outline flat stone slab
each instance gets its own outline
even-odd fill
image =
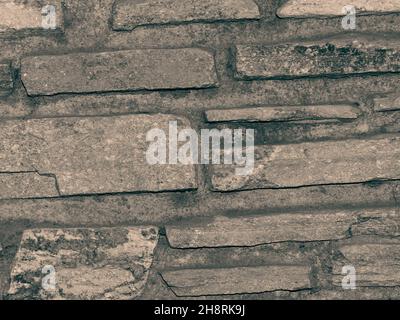
[[[393,111],[395,111],[400,110],[400,93],[394,93],[384,97],[376,98],[374,100],[374,110],[378,112]]]
[[[139,26],[151,25],[174,24],[181,23],[200,22],[233,21],[251,19],[260,19],[260,14],[259,9],[256,3],[252,0],[188,0],[184,1],[176,0],[141,0],[137,1],[121,0],[117,0],[114,5],[113,22],[113,30],[131,30]]]
[[[297,290],[311,288],[309,277],[310,268],[306,266],[291,266],[284,265],[280,266],[270,266],[244,267],[213,269],[188,269],[162,272],[162,276],[171,290],[179,297],[192,296],[222,295],[246,293],[258,293],[272,291]]]
[[[381,1],[367,0],[354,0],[350,1],[346,0],[288,0],[277,10],[277,15],[282,18],[299,18],[324,17],[345,16],[343,8],[350,5],[356,8],[356,14],[374,14],[393,13],[400,12],[400,2],[396,0],[385,0]]]
[[[42,20],[47,17],[43,17],[42,12],[43,8],[48,5],[54,6],[55,12],[55,29],[62,29],[64,22],[62,8],[62,0],[27,0],[23,1],[19,0],[2,0],[0,3],[0,33],[7,32],[21,31],[38,30],[46,30],[43,26]]]
[[[360,110],[354,106],[350,105],[321,105],[317,106],[290,106],[268,107],[241,108],[229,109],[219,109],[206,111],[206,117],[208,122],[229,122],[233,121],[242,122],[299,122],[305,121],[350,120],[357,119],[360,114]]]
[[[101,299],[112,299],[119,300],[136,298],[141,294],[147,281],[148,274],[153,258],[153,253],[158,240],[158,231],[156,227],[124,227],[120,228],[74,229],[46,229],[26,230],[23,234],[20,246],[15,258],[11,273],[11,283],[8,295],[10,299],[76,300]],[[55,282],[48,282],[46,276],[52,276]],[[43,268],[51,270],[50,274],[43,272]]]
[[[342,246],[339,250],[344,258],[334,263],[333,270],[333,283],[337,286],[341,286],[344,275],[342,275],[342,268],[346,265],[352,265],[356,271],[356,286],[359,287],[392,287],[400,285],[400,274],[398,271],[399,267],[400,247],[400,243],[368,243],[366,244],[351,244]]]
[[[377,180],[400,179],[400,137],[386,137],[374,138],[367,140],[351,140],[298,143],[300,144],[284,145],[259,146],[255,147],[255,161],[254,170],[248,175],[236,175],[236,165],[211,165],[212,181],[212,188],[217,191],[227,191],[266,188],[274,189],[318,185],[356,183]]]
[[[0,66],[0,96],[5,96],[11,93],[13,89],[13,79],[10,64],[5,63],[1,63]]]
[[[8,183],[0,185],[0,198],[20,198],[38,196],[43,197],[62,196],[82,194],[101,194],[125,192],[150,191],[150,192],[193,189],[197,187],[195,165],[164,165],[160,164],[152,165],[147,162],[146,153],[150,144],[146,139],[148,131],[155,128],[163,130],[168,135],[169,122],[176,121],[179,129],[190,128],[189,122],[185,119],[169,115],[125,115],[127,116],[76,118],[64,118],[17,120],[2,122],[0,126],[0,179]]]
[[[166,233],[170,245],[175,248],[202,248],[206,247],[251,246],[291,241],[301,242],[339,240],[347,238],[351,235],[364,235],[377,234],[395,236],[400,233],[400,218],[395,209],[386,208],[384,209],[373,209],[357,211],[333,211],[318,213],[309,213],[305,212],[281,214],[232,217],[218,216],[211,219],[204,219],[197,221],[189,221],[175,225],[166,225]]]
[[[349,212],[328,212],[330,213],[318,214],[296,213],[274,215],[256,216],[227,217],[219,216],[214,218],[210,221],[188,223],[177,225],[171,225],[166,227],[167,237],[171,246],[175,248],[190,248],[213,247],[240,246],[252,246],[264,244],[288,241],[319,241],[346,238],[351,224],[356,222],[356,214]]]
[[[81,53],[53,56],[38,56],[23,58],[21,62],[21,78],[29,95],[52,95],[62,93],[84,93],[110,91],[148,90],[167,89],[184,89],[213,87],[217,85],[217,77],[214,65],[214,54],[202,49],[188,48],[186,49],[159,49],[137,50],[96,53]]]
[[[400,52],[398,43],[392,42],[373,42],[366,39],[357,40],[351,39],[333,39],[325,42],[309,43],[300,43],[264,46],[258,45],[251,46],[243,45],[236,46],[236,72],[235,77],[242,80],[259,79],[287,79],[305,77],[328,76],[342,77],[348,75],[370,74],[400,72]]]

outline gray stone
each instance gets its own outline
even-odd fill
[[[398,236],[400,232],[400,217],[395,209],[387,208],[383,209],[373,209],[357,211],[333,211],[318,213],[309,213],[305,212],[268,215],[232,217],[217,216],[213,218],[187,222],[176,225],[167,225],[166,230],[167,237],[171,247],[178,248],[226,247],[231,246],[253,246],[280,242],[293,241],[301,242],[337,240],[344,239],[353,235],[373,235]]]
[[[53,177],[39,174],[35,172],[27,172],[25,173],[0,173],[0,199],[25,198],[55,197],[59,196],[57,189],[56,179]]]
[[[278,9],[277,15],[282,18],[292,18],[290,17],[298,18],[321,17],[344,16],[345,12],[343,8],[350,5],[354,7],[357,15],[362,14],[374,14],[393,13],[400,12],[400,4],[398,0],[370,1],[372,0],[354,0],[350,1],[346,0],[288,0],[285,4]]]
[[[260,45],[249,46],[245,45],[240,45],[236,47],[236,78],[241,79],[286,79],[303,77],[326,76],[338,76],[342,77],[347,75],[360,74],[396,72],[400,72],[400,53],[398,43],[391,43],[373,42],[363,39],[359,40],[349,39],[332,39],[324,42],[312,43],[304,43],[273,45],[268,46]]]
[[[221,191],[242,190],[260,188],[284,188],[317,185],[340,184],[364,182],[376,180],[400,179],[400,137],[386,137],[372,138],[368,140],[352,140],[311,142],[288,145],[259,146],[255,148],[255,165],[251,173],[247,175],[237,175],[237,165],[215,165],[211,166],[213,190]]]
[[[184,1],[176,0],[141,0],[137,1],[121,0],[117,0],[114,5],[113,22],[113,28],[116,30],[131,30],[139,26],[150,25],[172,24],[190,22],[204,22],[231,21],[251,19],[259,19],[260,15],[259,8],[253,0],[188,0]]]
[[[10,94],[13,88],[13,79],[10,64],[6,64],[2,63],[1,65],[0,63],[0,96],[4,96]]]
[[[292,291],[310,288],[311,286],[309,278],[309,267],[305,266],[293,266],[284,265],[280,266],[269,266],[247,267],[212,269],[187,269],[175,271],[167,271],[162,273],[162,277],[166,281],[170,288],[178,297],[193,296],[221,295],[247,293],[258,293],[272,291]]]
[[[341,120],[356,119],[360,113],[359,109],[351,105],[321,105],[317,106],[291,106],[269,107],[242,108],[228,109],[219,109],[206,111],[207,122],[245,121],[248,122],[275,122],[288,121],[295,122],[310,121]]]
[[[150,143],[146,141],[146,133],[153,128],[164,130],[168,134],[169,121],[177,121],[179,128],[191,127],[187,120],[170,115],[127,115],[125,116],[76,118],[34,119],[2,122],[0,126],[0,172],[7,175],[8,185],[0,185],[0,198],[17,197],[15,198],[37,195],[51,197],[56,193],[63,196],[78,194],[98,194],[141,191],[165,191],[197,188],[194,165],[151,165],[147,162],[146,153]],[[46,186],[40,190],[35,190],[39,183]],[[32,185],[28,183],[33,179],[37,182]],[[44,179],[47,175],[54,179]]]
[[[400,95],[399,93],[395,93],[383,97],[375,98],[374,99],[374,110],[378,112],[391,111],[393,111],[400,110]]]
[[[50,5],[54,6],[56,15],[55,24],[56,29],[61,29],[64,23],[62,9],[62,0],[2,0],[0,3],[0,33],[11,31],[12,32],[16,31],[37,30],[41,29],[47,31],[51,29],[44,29],[42,23],[43,16],[42,14],[42,10],[46,5]]]
[[[387,286],[392,287],[400,285],[400,273],[398,273],[400,252],[400,243],[373,243],[361,244],[360,243],[341,246],[339,251],[343,255],[343,259],[334,263],[333,270],[333,283],[337,286],[341,286],[343,277],[342,272],[343,266],[348,265],[354,266],[356,273],[356,286],[361,287],[368,287],[379,286],[383,287]]]
[[[11,272],[11,284],[8,294],[11,299],[42,299],[46,300],[61,299],[128,299],[137,298],[142,292],[147,281],[148,274],[153,258],[153,252],[158,240],[158,230],[154,227],[123,227],[119,228],[79,229],[48,229],[26,230],[23,235]],[[43,283],[50,284],[43,278],[47,275],[42,269],[47,266],[52,266],[54,272],[48,275],[54,275],[56,284],[54,288],[43,286]]]
[[[213,54],[202,49],[188,48],[186,49],[156,49],[123,51],[96,53],[82,53],[53,56],[39,56],[23,58],[21,64],[21,77],[29,95],[52,95],[60,93],[83,93],[105,91],[147,90],[189,88],[205,88],[217,86],[217,79]]]

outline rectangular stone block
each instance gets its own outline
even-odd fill
[[[354,6],[357,15],[362,14],[364,15],[369,14],[380,14],[400,12],[400,2],[397,0],[385,0],[381,1],[367,0],[354,0],[350,1],[346,0],[288,0],[278,10],[277,15],[282,18],[300,18],[323,17],[345,16],[345,12],[343,8],[347,6]]]
[[[255,162],[254,169],[247,175],[237,175],[237,165],[211,165],[212,181],[213,189],[217,191],[227,191],[266,188],[276,189],[281,188],[290,188],[304,186],[338,184],[356,183],[377,180],[391,180],[400,178],[400,138],[395,136],[366,139],[316,142],[311,142],[287,145],[256,146],[255,151]]]
[[[153,258],[153,253],[158,241],[158,228],[149,226],[142,227],[101,228],[93,229],[46,229],[26,230],[23,234],[20,246],[15,258],[11,273],[11,283],[8,295],[9,299],[78,300],[102,300],[106,299],[115,300],[126,300],[139,297],[142,292],[147,281],[148,274]]]
[[[0,34],[6,32],[38,30],[49,31],[52,29],[45,29],[50,26],[56,29],[62,29],[64,22],[62,8],[62,0],[2,0],[0,3]],[[48,6],[52,6],[54,9],[54,20],[48,20],[53,12],[47,10]]]
[[[398,271],[399,267],[400,245],[399,243],[374,243],[360,244],[356,243],[342,246],[339,250],[344,257],[342,260],[334,262],[333,271],[333,283],[337,286],[341,286],[344,275],[342,275],[342,269],[344,265],[354,266],[356,273],[356,287],[394,287],[400,285],[400,274]]]
[[[10,64],[5,63],[1,63],[0,66],[0,96],[5,96],[11,93],[13,89],[13,80],[11,68]]]
[[[196,173],[193,165],[148,164],[146,153],[150,145],[146,140],[147,133],[152,129],[164,130],[168,139],[169,122],[176,121],[179,129],[191,127],[187,120],[170,115],[127,115],[123,116],[76,118],[63,118],[20,120],[7,121],[0,124],[0,173],[0,178],[6,179],[5,184],[0,185],[0,198],[49,197],[57,195],[98,194],[145,191],[155,192],[160,191],[183,190],[196,188]]]
[[[311,43],[300,43],[276,45],[256,45],[252,46],[240,45],[236,47],[236,78],[241,80],[252,79],[287,79],[305,77],[315,77],[319,76],[342,77],[348,75],[387,73],[396,73],[400,71],[400,52],[398,43],[392,42],[373,42],[366,39],[357,40],[351,39],[333,39],[325,42]]]
[[[200,22],[233,21],[251,19],[260,19],[260,14],[259,9],[256,3],[252,0],[188,0],[184,1],[176,0],[141,0],[137,1],[121,0],[117,0],[114,5],[113,20],[113,26],[114,30],[131,30],[139,26],[151,25],[174,24],[181,23]]]
[[[318,106],[290,106],[268,107],[241,108],[229,109],[219,109],[206,111],[206,117],[208,122],[229,122],[233,121],[244,122],[282,122],[323,121],[351,120],[357,118],[360,114],[360,110],[354,106],[350,105],[322,105]]]
[[[136,50],[96,53],[82,53],[53,56],[39,56],[23,58],[21,64],[21,77],[29,95],[52,95],[62,93],[87,93],[91,92],[143,90],[204,88],[217,86],[217,79],[213,54],[201,49],[158,49]]]
[[[307,289],[311,287],[309,276],[309,267],[305,266],[293,266],[284,265],[280,266],[270,266],[244,267],[213,269],[188,269],[163,272],[162,276],[171,289],[178,297],[195,296],[220,295],[247,293],[258,293],[271,291]]]
[[[374,100],[374,110],[378,112],[393,111],[400,110],[400,93],[394,93],[384,97],[376,98]]]

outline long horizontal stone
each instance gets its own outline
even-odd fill
[[[113,26],[114,30],[131,30],[139,26],[183,23],[196,22],[237,21],[235,20],[260,19],[260,14],[259,9],[256,3],[252,0],[188,0],[184,1],[176,0],[144,0],[140,1],[118,0],[114,3],[113,22]]]
[[[374,110],[378,112],[391,111],[393,111],[400,110],[400,93],[393,93],[395,94],[391,94],[384,97],[376,98],[374,100]]]
[[[215,165],[211,166],[213,189],[219,191],[228,191],[261,188],[284,188],[317,185],[340,184],[364,182],[376,180],[400,179],[400,137],[387,137],[373,138],[366,140],[351,140],[316,142],[311,142],[289,145],[255,146],[255,159],[254,169],[250,171],[248,175],[237,175],[237,165]]]
[[[360,114],[360,110],[352,105],[321,105],[317,106],[291,106],[269,107],[242,108],[228,109],[219,109],[206,111],[207,122],[222,122],[235,121],[258,122],[280,122],[286,121],[299,122],[304,121],[341,120],[356,119]]]
[[[146,141],[147,131],[155,128],[163,130],[168,134],[169,121],[177,121],[179,129],[191,127],[187,120],[170,115],[128,115],[126,116],[76,118],[33,119],[1,122],[0,127],[0,172],[7,175],[8,185],[0,185],[0,198],[8,198],[12,196],[18,198],[35,195],[50,197],[55,195],[98,194],[141,191],[166,191],[197,188],[194,165],[152,165],[147,162],[146,153],[151,143]],[[46,183],[46,188],[35,190],[39,183]],[[30,184],[33,178],[38,183]],[[45,179],[46,175],[52,179]]]
[[[309,278],[309,267],[305,266],[291,266],[284,265],[278,266],[243,267],[218,269],[188,269],[163,272],[162,276],[170,288],[179,297],[190,296],[225,295],[229,294],[252,293],[258,293],[272,291],[292,291],[310,288],[311,286]]]
[[[10,94],[13,88],[13,79],[10,64],[9,64],[4,63],[0,64],[0,96],[4,96]]]
[[[15,0],[2,0],[0,3],[0,33],[11,31],[11,32],[18,31],[43,30],[47,31],[49,27],[57,29],[62,29],[64,21],[63,19],[62,4],[62,0],[29,0],[25,1]],[[55,20],[50,20],[50,16],[46,15],[46,13],[51,13],[44,8],[49,5],[54,7]]]
[[[388,286],[392,287],[400,285],[400,274],[398,271],[399,267],[400,247],[400,243],[392,243],[388,244],[384,243],[380,244],[376,243],[369,243],[367,244],[351,244],[340,247],[339,252],[343,255],[343,259],[334,263],[333,270],[333,283],[338,286],[341,286],[344,275],[342,275],[342,268],[346,265],[350,265],[354,267],[356,272],[356,286],[361,287]]]
[[[289,18],[293,17],[296,18],[321,17],[343,16],[345,13],[343,8],[350,5],[354,7],[356,11],[356,14],[374,14],[393,13],[400,12],[400,5],[399,1],[395,0],[373,1],[375,0],[354,0],[350,1],[346,0],[289,0],[281,6],[277,11],[277,15],[282,18]]]
[[[305,212],[284,214],[232,217],[219,216],[212,218],[166,226],[166,233],[170,245],[175,248],[190,248],[244,246],[253,246],[280,242],[293,241],[300,242],[317,241],[338,240],[347,238],[351,235],[368,235],[375,234],[397,236],[400,232],[400,216],[395,209],[386,208],[355,211],[333,211],[318,213],[309,213]]]
[[[359,74],[394,73],[400,72],[400,52],[398,43],[394,43],[372,42],[367,39],[358,40],[348,39],[334,39],[324,42],[286,44],[265,46],[267,45],[257,45],[253,46],[243,45],[236,46],[236,78],[244,80],[249,79],[287,79],[303,77],[330,76],[342,76]]]
[[[90,299],[132,299],[140,296],[147,281],[149,271],[153,258],[153,253],[158,240],[158,231],[156,227],[123,227],[119,228],[79,229],[47,229],[25,230],[11,272],[11,282],[7,297],[14,299],[42,299],[46,300],[59,299],[85,300]],[[55,282],[47,282],[46,278],[54,276]]]
[[[29,95],[52,95],[62,93],[84,93],[106,91],[115,91],[199,88],[213,87],[217,85],[217,79],[213,54],[202,49],[189,48],[185,49],[158,49],[136,50],[96,53],[81,53],[53,56],[38,56],[23,58],[21,64],[21,78]]]

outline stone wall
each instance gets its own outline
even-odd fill
[[[400,298],[399,262],[400,258],[400,87],[400,2],[396,0],[372,1],[352,0],[357,15],[355,29],[343,28],[342,19],[347,0],[251,0],[1,0],[0,5],[0,299],[396,299]],[[207,129],[254,129],[255,161],[252,173],[238,176],[233,165],[162,164],[150,165],[144,158],[148,144],[146,134],[153,128],[166,130],[172,121],[180,128]],[[356,289],[348,290],[342,286],[344,266],[353,266],[356,272]],[[55,273],[56,287],[49,291],[42,280]]]

